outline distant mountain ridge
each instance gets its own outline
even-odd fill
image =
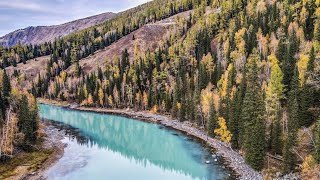
[[[60,25],[44,26],[31,26],[24,29],[20,29],[10,33],[0,38],[0,46],[4,46],[8,47],[13,46],[19,43],[19,41],[22,45],[31,44],[39,44],[52,41],[56,38],[62,37],[74,32],[76,32],[94,25],[100,24],[114,17],[116,13],[109,12],[81,19],[65,23]]]

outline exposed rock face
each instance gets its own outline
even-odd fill
[[[18,44],[19,42],[23,45],[28,44],[39,44],[52,41],[56,38],[62,37],[74,32],[90,27],[94,25],[100,24],[113,17],[117,14],[108,12],[101,14],[81,19],[70,22],[64,24],[51,26],[44,26],[30,27],[23,29],[17,30],[6,35],[0,38],[0,46],[4,46],[9,47]]]

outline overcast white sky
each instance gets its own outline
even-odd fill
[[[51,25],[55,25],[90,16],[106,12],[119,12],[152,0],[0,0],[0,37],[15,30],[25,28],[29,26]]]

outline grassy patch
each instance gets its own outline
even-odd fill
[[[40,151],[28,152],[24,152],[16,155],[15,157],[10,160],[6,162],[0,162],[0,179],[8,178],[9,177],[15,175],[15,169],[19,166],[23,165],[27,165],[28,166],[28,170],[31,172],[40,168],[42,163],[54,152],[51,150],[42,150]]]

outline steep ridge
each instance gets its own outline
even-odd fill
[[[170,26],[174,26],[176,22],[176,17],[187,17],[191,11],[186,11],[160,21],[153,23],[148,24],[120,39],[116,42],[102,50],[97,51],[92,55],[86,58],[80,60],[80,65],[84,72],[87,73],[94,72],[98,67],[102,67],[106,61],[109,62],[116,56],[120,56],[123,50],[127,49],[130,57],[133,57],[133,52],[136,43],[138,49],[145,51],[149,49],[149,50],[153,51],[158,47],[162,40],[164,40]],[[50,59],[50,56],[44,56],[32,59],[26,62],[26,64],[20,63],[16,67],[12,66],[6,68],[6,71],[11,75],[16,71],[23,75],[22,81],[25,87],[28,89],[30,88],[30,80],[35,79],[37,75],[41,72],[45,73],[47,63]],[[67,68],[66,72],[70,74],[74,72],[75,64]]]
[[[18,44],[19,42],[23,45],[30,44],[41,44],[46,42],[50,42],[57,38],[65,36],[71,33],[76,32],[81,30],[95,25],[100,24],[111,18],[117,14],[110,12],[101,14],[81,19],[59,25],[47,26],[28,27],[24,29],[17,30],[6,35],[0,38],[0,45],[8,47]]]
[[[112,61],[115,56],[120,56],[122,52],[123,52],[126,48],[129,54],[129,58],[132,59],[134,52],[135,45],[138,51],[146,52],[147,50],[154,51],[162,42],[167,36],[168,31],[169,33],[168,28],[175,25],[177,17],[184,18],[188,16],[191,11],[186,11],[160,21],[153,23],[148,24],[137,30],[122,38],[117,42],[112,44],[112,45],[107,47],[103,50],[98,51],[92,56],[85,58],[80,61],[80,65],[85,73],[95,72],[99,66],[100,67],[103,68],[104,64]],[[66,73],[72,74],[76,65],[74,64],[67,69]]]

